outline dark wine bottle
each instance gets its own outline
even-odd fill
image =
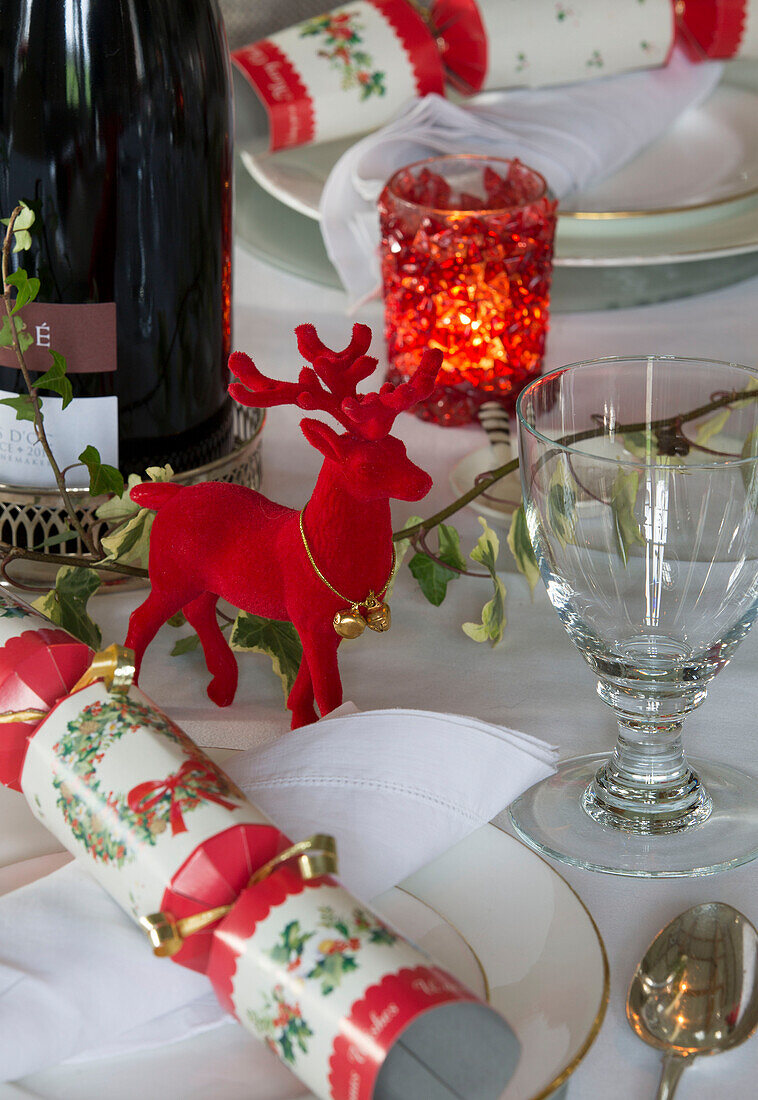
[[[171,464],[176,471],[192,468],[227,454],[232,446],[232,406],[227,394],[231,301],[232,126],[230,63],[218,0],[0,0],[0,213],[6,217],[21,199],[36,211],[31,248],[13,259],[42,281],[37,301],[21,312],[35,342],[28,352],[29,366],[45,372],[51,365],[50,347],[66,356],[76,401],[50,426],[63,449],[103,443],[103,461],[113,461],[117,421],[118,462],[124,472],[141,472],[149,465]],[[0,420],[0,481],[36,485],[45,462],[24,427]],[[0,390],[16,393],[26,390],[9,349],[0,349]],[[42,397],[52,416],[57,398]],[[58,459],[61,467],[72,459],[64,452]]]

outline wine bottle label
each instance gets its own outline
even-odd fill
[[[41,394],[45,433],[60,469],[78,462],[79,456],[89,443],[97,448],[103,462],[118,466],[118,397],[75,398],[63,411],[61,398],[45,393]],[[17,421],[14,408],[0,404],[0,481],[7,485],[55,488],[56,484],[50,465],[36,436],[33,424],[28,421]],[[66,473],[66,485],[75,488],[88,487],[89,475],[85,467],[77,466]],[[0,399],[17,397],[14,393],[0,390]]]
[[[102,303],[77,305],[34,302],[22,308],[20,315],[33,342],[24,354],[25,363],[32,372],[47,372],[53,364],[51,350],[66,357],[68,375],[106,373],[116,371],[116,303]],[[61,398],[45,391],[40,391],[46,436],[60,469],[78,463],[78,457],[89,443],[97,448],[103,462],[118,466],[118,400],[116,396],[76,397],[63,411]],[[56,488],[55,479],[31,421],[17,421],[15,408],[0,403],[0,482],[9,485]],[[85,487],[90,483],[87,468],[77,466],[65,475],[70,487]],[[0,365],[14,369],[17,365],[13,348],[0,348]],[[17,397],[17,393],[0,390],[0,400]]]
[[[271,150],[333,139],[369,130],[386,123],[406,100],[432,92],[443,93],[443,69],[435,41],[423,20],[404,0],[358,0],[321,16],[315,17],[235,52],[231,57],[264,104],[269,118]]]
[[[34,342],[25,353],[25,362],[31,371],[45,372],[52,366],[51,349],[66,357],[68,374],[75,374],[111,372],[116,370],[116,303],[65,304],[34,302],[23,307],[20,314]],[[4,347],[0,349],[0,365],[15,368],[17,364],[13,349]]]

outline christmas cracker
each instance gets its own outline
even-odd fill
[[[434,0],[429,4],[400,0],[355,0],[234,51],[232,58],[239,75],[247,82],[260,108],[246,141],[253,153],[333,140],[367,132],[386,123],[411,99],[433,93],[444,94],[446,81],[465,95],[492,89],[556,85],[665,65],[678,43],[694,61],[735,57],[758,58],[758,0],[613,0],[611,19],[607,0]]]
[[[404,0],[357,0],[235,51],[231,58],[264,106],[268,120],[268,135],[259,135],[261,145],[273,151],[287,147],[322,142],[370,130],[386,123],[408,99],[434,92],[443,93],[443,67],[433,35],[417,11]]]
[[[99,656],[14,598],[2,594],[0,610],[0,781],[22,791],[33,813],[149,934],[157,954],[207,974],[223,1006],[278,1056],[320,1098],[335,1100],[393,1100],[410,1096],[497,1100],[518,1061],[519,1043],[502,1018],[338,883],[330,872],[335,865],[333,840],[321,835],[292,844],[204,753],[131,682],[130,652],[114,647]]]

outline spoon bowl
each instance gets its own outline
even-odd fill
[[[648,948],[632,979],[627,998],[627,1017],[632,1028],[643,1041],[665,1052],[664,1067],[657,1100],[670,1100],[685,1066],[696,1056],[717,1054],[735,1047],[750,1037],[758,1026],[758,931],[744,915],[726,903],[710,902],[691,908],[676,918],[661,931]]]

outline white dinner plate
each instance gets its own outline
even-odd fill
[[[668,264],[685,260],[704,260],[748,253],[758,250],[758,186],[755,167],[746,168],[742,196],[690,202],[704,193],[697,175],[694,182],[669,164],[669,134],[596,189],[597,197],[593,200],[589,192],[578,193],[561,204],[556,238],[554,264],[558,267]],[[292,211],[318,221],[318,204],[331,161],[350,144],[346,141],[324,145],[253,158],[242,151],[241,160],[259,186]],[[754,139],[758,146],[758,94],[737,89],[719,87],[713,95],[723,92],[750,96]],[[678,208],[672,208],[674,184],[681,181],[684,197]],[[634,183],[640,175],[652,183],[647,190],[641,183],[638,198],[634,200]],[[724,185],[715,182],[713,193],[723,197]],[[655,193],[662,204],[657,210],[652,204]],[[686,129],[686,115],[674,129]],[[673,148],[679,149],[683,143],[676,141]]]
[[[758,92],[723,82],[703,104],[685,112],[665,135],[618,172],[561,202],[561,214],[583,219],[690,212],[721,203],[758,194]],[[308,217],[318,221],[322,190],[336,161],[357,139],[353,137],[320,145],[253,154],[241,148],[240,152],[244,165],[259,185],[281,202]]]
[[[608,999],[609,971],[603,943],[592,918],[575,892],[547,863],[515,839],[490,824],[478,830],[436,860],[375,901],[377,909],[506,1015],[522,1045],[519,1066],[502,1100],[539,1100],[560,1088],[585,1055],[600,1028]],[[181,1098],[185,1100],[274,1100],[299,1094],[282,1086],[282,1074],[274,1074],[271,1085],[252,1079],[249,1060],[253,1039],[232,1022],[185,1041],[137,1054],[48,1069],[17,1082],[22,1095],[52,1100],[133,1100],[134,1096]]]

